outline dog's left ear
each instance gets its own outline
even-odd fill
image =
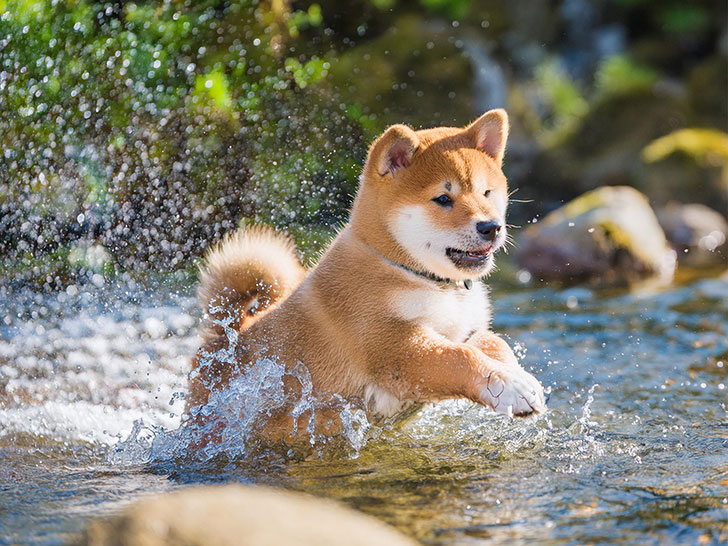
[[[472,123],[465,130],[476,148],[493,158],[500,168],[502,164],[505,148],[509,130],[509,123],[506,111],[502,109],[495,109],[487,112]]]

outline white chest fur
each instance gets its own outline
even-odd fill
[[[431,330],[454,342],[463,342],[468,336],[476,331],[487,328],[490,320],[490,307],[485,288],[476,281],[470,290],[463,288],[442,288],[438,287],[404,290],[394,293],[392,300],[392,311],[399,318],[417,323],[420,327]]]

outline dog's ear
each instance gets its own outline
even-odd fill
[[[405,125],[398,124],[388,128],[372,146],[369,155],[372,162],[380,176],[393,175],[398,171],[410,166],[413,156],[419,145],[419,140],[414,130]]]
[[[485,113],[472,123],[465,130],[476,148],[493,158],[500,168],[502,164],[509,129],[509,123],[507,113],[502,109],[494,109]]]

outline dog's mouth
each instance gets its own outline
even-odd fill
[[[492,245],[486,248],[471,250],[463,250],[451,248],[446,248],[446,254],[456,267],[463,269],[478,269],[483,266],[491,255],[493,250]]]

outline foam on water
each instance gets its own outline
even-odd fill
[[[121,293],[110,294],[99,292],[94,295],[84,292],[72,299],[65,293],[49,295],[39,299],[34,294],[21,294],[14,299],[15,309],[9,306],[0,335],[0,380],[3,388],[0,392],[0,438],[9,442],[18,435],[32,435],[49,442],[72,441],[110,446],[129,434],[134,422],[140,419],[155,426],[173,428],[179,425],[183,405],[176,401],[185,387],[189,358],[196,342],[193,331],[194,317],[185,309],[191,303],[189,298],[173,297],[174,305],[154,305],[140,306],[136,300]]]

